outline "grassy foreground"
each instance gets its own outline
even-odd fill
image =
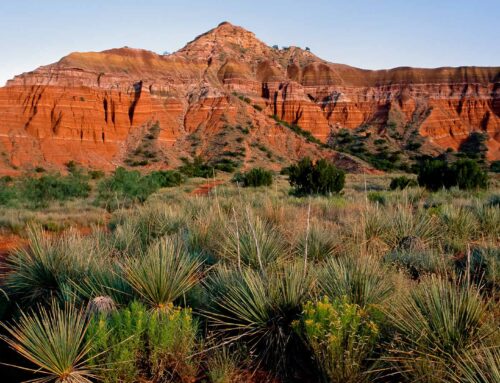
[[[298,197],[290,195],[286,177],[279,177],[271,187],[239,188],[223,176],[215,188],[202,187],[208,180],[192,179],[179,186],[157,190],[141,205],[117,204],[113,211],[92,203],[94,196],[50,204],[38,210],[2,206],[0,226],[25,238],[27,243],[3,260],[2,291],[3,339],[23,357],[22,367],[37,370],[26,377],[43,382],[266,382],[500,382],[499,358],[500,194],[498,179],[493,179],[488,191],[463,191],[456,189],[433,192],[417,187],[388,192],[391,176],[348,175],[343,193],[328,197]],[[59,233],[50,235],[42,227]]]

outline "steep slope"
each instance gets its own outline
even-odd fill
[[[58,62],[15,77],[0,89],[0,173],[38,166],[58,168],[71,159],[96,168],[110,169],[122,164],[158,168],[178,166],[181,158],[198,155],[214,161],[226,158],[246,166],[257,164],[278,168],[304,155],[336,157],[335,153],[315,143],[299,130],[281,122],[298,125],[323,142],[340,129],[367,126],[382,132],[390,124],[404,130],[410,126],[424,136],[429,150],[436,152],[450,147],[456,149],[471,131],[481,130],[489,133],[490,159],[500,159],[500,68],[449,68],[427,69],[399,68],[381,71],[370,71],[327,62],[300,48],[272,49],[256,38],[252,32],[223,22],[216,28],[200,36],[172,55],[160,55],[144,50],[125,48],[86,53],[72,53]],[[353,168],[365,165],[349,159]]]

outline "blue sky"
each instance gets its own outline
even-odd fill
[[[0,27],[2,34],[0,41],[0,85],[15,75],[58,60],[72,51],[98,51],[115,47],[128,46],[147,49],[159,52],[177,50],[196,36],[224,21],[228,21],[252,31],[267,44],[307,46],[317,55],[327,60],[364,68],[375,69],[403,66],[429,67],[470,65],[485,66],[500,66],[500,0],[370,0],[266,1],[254,0],[210,1],[188,0],[182,1],[148,0],[0,0]]]

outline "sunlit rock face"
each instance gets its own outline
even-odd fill
[[[181,158],[196,155],[208,157],[223,150],[241,149],[243,166],[263,163],[276,168],[304,156],[338,158],[337,154],[308,141],[276,120],[298,125],[325,143],[329,134],[341,128],[355,128],[361,125],[385,126],[391,111],[398,110],[399,124],[416,124],[421,135],[426,137],[437,149],[456,148],[474,131],[488,132],[489,159],[500,159],[500,68],[472,67],[427,69],[406,68],[372,71],[327,62],[300,48],[273,49],[256,38],[253,33],[225,22],[216,28],[198,37],[173,55],[162,55],[139,49],[123,48],[94,53],[72,53],[58,62],[15,77],[0,89],[0,173],[9,173],[36,166],[60,169],[70,160],[92,167],[110,170],[124,163],[153,125],[160,126],[153,143],[161,155],[161,160],[147,165],[152,168],[170,168],[178,165]],[[237,145],[229,139],[235,127],[248,131]],[[258,145],[267,147],[272,156],[257,149]]]

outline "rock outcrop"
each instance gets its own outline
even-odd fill
[[[457,149],[472,131],[488,132],[489,159],[500,159],[500,67],[484,68],[470,67],[429,69],[397,68],[389,70],[371,71],[327,62],[300,48],[274,49],[257,39],[252,32],[223,22],[216,28],[198,37],[173,55],[160,55],[144,50],[123,48],[94,53],[72,53],[58,62],[15,77],[0,89],[0,172],[5,173],[37,166],[60,168],[71,159],[86,166],[108,170],[124,163],[139,151],[138,145],[149,137],[156,154],[146,153],[146,159],[138,165],[154,168],[174,167],[180,163],[180,158],[199,155],[208,159],[230,154],[246,166],[262,164],[277,168],[304,155],[337,157],[335,153],[298,134],[280,121],[299,126],[323,142],[339,128],[355,128],[361,125],[372,125],[383,129],[388,123],[417,126],[419,131],[438,150]],[[154,135],[149,134],[152,126],[160,128]],[[393,115],[399,116],[396,121],[390,121]]]

